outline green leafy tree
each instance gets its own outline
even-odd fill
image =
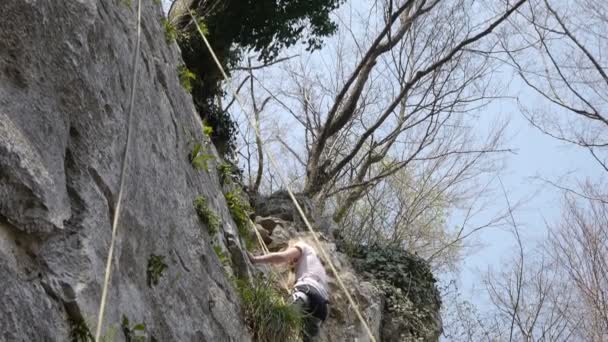
[[[235,124],[225,112],[216,104],[215,98],[223,94],[220,85],[221,75],[197,30],[190,13],[195,13],[196,20],[202,26],[207,37],[221,64],[228,72],[238,63],[245,52],[254,51],[265,64],[273,61],[283,49],[300,42],[307,44],[307,49],[312,51],[321,47],[323,39],[336,31],[337,25],[330,19],[330,13],[341,4],[344,0],[297,0],[293,1],[261,0],[240,1],[176,0],[171,7],[169,14],[169,20],[179,33],[177,39],[186,65],[197,77],[192,83],[192,93],[197,110],[209,123],[213,128],[212,140],[224,155],[234,149]]]

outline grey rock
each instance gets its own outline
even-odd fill
[[[260,235],[263,241],[266,245],[270,244],[273,240],[272,241],[271,233],[259,224],[256,224],[256,229],[257,231]],[[257,236],[255,236],[255,231],[252,237],[254,240],[257,239]]]
[[[285,225],[284,221],[275,217],[263,217],[257,216],[254,221],[266,230],[271,234],[277,225],[285,226]]]
[[[315,221],[315,227],[316,231],[323,233],[325,236],[329,236],[330,237],[335,238],[338,232],[337,225],[333,220],[334,219],[330,216],[320,216],[322,217],[318,217]]]
[[[234,274],[239,278],[244,279],[251,279],[252,273],[253,268],[248,258],[244,252],[244,248],[241,248],[235,239],[229,238],[231,239],[227,239],[227,248],[230,253],[230,257],[232,266],[232,270]]]
[[[278,191],[266,197],[261,196],[253,200],[256,214],[263,217],[272,216],[287,221],[291,221],[297,223],[296,227],[301,228],[303,226],[301,217],[287,191]],[[295,197],[307,217],[314,217],[312,202],[308,197],[300,194],[296,194]]]
[[[288,229],[278,226],[274,230],[272,236],[271,234],[272,242],[268,245],[269,251],[277,251],[283,249],[287,246],[289,242],[295,235],[293,231],[291,233]]]
[[[118,194],[123,150],[126,144],[129,97],[136,32],[136,0],[132,9],[123,1],[97,0],[69,1],[37,1],[5,0],[0,7],[0,275],[0,341],[68,341],[69,320],[83,318],[92,331],[96,321],[113,217]],[[160,21],[162,9],[152,1],[142,1],[142,30],[130,153],[107,306],[104,330],[119,328],[123,314],[133,323],[145,323],[147,335],[161,341],[250,341],[236,296],[211,248],[209,235],[194,213],[192,200],[202,194],[225,223],[223,230],[234,230],[214,168],[208,173],[192,169],[187,157],[194,139],[203,139],[191,99],[179,83],[176,68],[181,63],[177,45],[167,45]],[[148,288],[145,269],[152,254],[163,256],[168,267],[160,277],[158,285]]]

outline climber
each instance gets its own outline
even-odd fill
[[[308,244],[301,240],[289,241],[288,247],[284,251],[258,256],[248,255],[253,264],[258,264],[263,263],[276,265],[287,264],[295,267],[295,283],[293,286],[292,299],[293,303],[302,307],[306,315],[303,330],[303,341],[306,342],[312,341],[319,334],[321,326],[328,316],[328,305],[327,276],[324,268],[314,249]]]

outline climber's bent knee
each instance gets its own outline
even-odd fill
[[[303,342],[309,342],[314,341],[314,338],[319,335],[321,327],[328,315],[328,301],[313,287],[305,285],[296,287],[292,295],[292,299],[293,303],[301,307],[305,313],[303,331]]]

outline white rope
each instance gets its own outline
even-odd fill
[[[376,342],[376,340],[361,312],[343,282],[327,253],[322,246],[315,232],[298,202],[286,179],[280,170],[272,153],[268,149],[264,149],[260,146],[268,157],[272,165],[286,189],[290,198],[296,207],[306,226],[310,232],[322,256],[330,267],[348,300],[365,329],[371,341]],[[238,95],[232,86],[229,79],[211,46],[202,31],[195,17],[190,13],[200,35],[227,83],[228,83],[231,91],[238,104],[243,112],[247,116],[249,124],[254,131],[258,139],[262,141],[258,127],[255,120],[252,116],[247,114],[243,104]],[[257,233],[257,227],[254,226]],[[261,238],[258,232],[258,238]]]
[[[109,284],[112,268],[113,253],[118,229],[118,225],[122,204],[122,199],[124,191],[127,168],[127,164],[132,131],[131,129],[133,120],[132,115],[134,104],[134,100],[136,87],[137,71],[140,49],[141,23],[141,0],[138,0],[137,19],[137,27],[136,46],[135,53],[133,57],[133,64],[132,79],[129,105],[127,119],[127,137],[123,157],[118,197],[114,214],[110,244],[106,263],[102,293],[98,314],[95,338],[95,342],[99,342],[101,334]]]

